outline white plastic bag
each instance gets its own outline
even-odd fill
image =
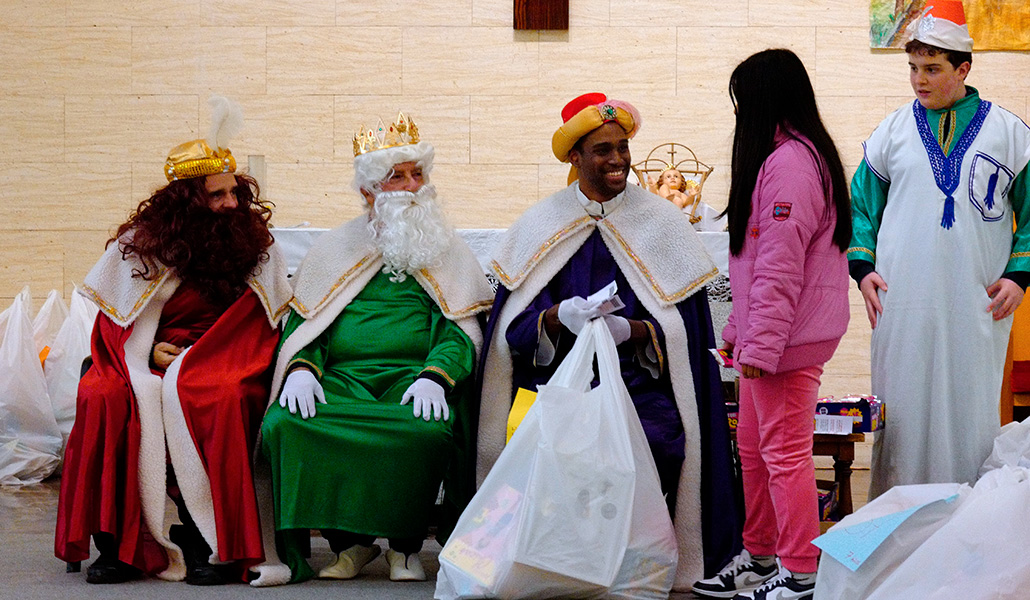
[[[20,294],[12,304],[3,341],[0,345],[0,485],[22,485],[40,482],[53,472],[59,463],[62,439],[55,420],[46,388],[46,384],[33,337],[31,324],[26,307],[26,295]]]
[[[918,598],[922,600],[969,600],[1026,599],[1030,582],[1030,470],[1004,466],[986,474],[978,482],[965,500],[937,531],[907,557],[876,591],[868,596],[869,600],[894,600],[900,598]]]
[[[74,421],[78,386],[83,360],[90,355],[91,336],[98,308],[79,294],[76,290],[72,297],[69,314],[54,340],[44,367],[47,388],[56,422],[65,440],[69,434]]]
[[[892,532],[860,566],[853,571],[824,552],[818,568],[814,600],[858,600],[867,598],[889,577],[906,558],[936,532],[958,508],[971,491],[968,485],[953,483],[896,486],[833,526],[830,531],[845,529],[886,516],[922,506]],[[951,502],[938,502],[958,495]]]
[[[615,343],[601,319],[589,322],[548,384],[540,387],[537,399],[460,519],[441,554],[435,598],[448,600],[463,598],[668,598],[678,558],[674,532],[646,438],[621,377]],[[595,353],[601,385],[590,390]]]
[[[1030,468],[1030,417],[1021,422],[1012,422],[1003,427],[1001,432],[994,441],[991,454],[979,470],[978,476],[982,477],[989,471],[1008,465],[1012,467],[1021,467]]]
[[[32,328],[37,354],[41,359],[45,358],[57,335],[68,315],[68,310],[63,300],[55,288],[49,292],[46,300],[40,309],[32,323]]]

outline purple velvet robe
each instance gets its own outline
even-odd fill
[[[718,368],[707,349],[715,346],[706,290],[701,290],[677,304],[688,335],[689,353],[701,431],[701,460],[702,530],[706,577],[712,575],[740,550],[743,513],[730,446],[728,427]],[[654,327],[663,356],[668,356],[661,327],[641,304],[598,232],[594,231],[581,247],[521,314],[513,319],[505,335],[513,360],[513,394],[521,387],[535,391],[539,384],[546,383],[573,345],[575,338],[565,329],[555,341],[555,358],[548,366],[536,366],[534,362],[538,341],[537,323],[540,313],[572,296],[586,297],[615,280],[625,308],[614,314],[650,323]],[[676,404],[666,361],[657,379],[638,362],[633,344],[624,344],[618,347],[623,377],[650,445],[671,513],[684,456],[685,434]],[[492,339],[497,317],[511,293],[501,285],[487,327],[486,339]]]

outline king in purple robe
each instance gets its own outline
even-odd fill
[[[680,557],[673,589],[687,589],[698,578],[712,574],[740,550],[741,515],[718,368],[707,350],[715,345],[705,285],[718,272],[689,222],[674,205],[627,181],[631,161],[629,141],[639,129],[640,117],[631,104],[588,93],[570,102],[562,112],[564,124],[555,133],[551,145],[558,160],[571,163],[570,186],[534,205],[508,230],[490,265],[501,284],[487,328],[488,349],[481,364],[482,395],[478,442],[479,450],[478,478],[481,482],[504,447],[507,416],[518,388],[533,390],[548,380],[571,348],[582,325],[591,318],[604,318],[617,344],[622,374],[649,442],[676,531]],[[586,298],[614,281],[624,308],[602,317],[597,303]]]

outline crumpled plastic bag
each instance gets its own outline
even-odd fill
[[[55,289],[50,291],[43,305],[32,322],[33,336],[40,361],[44,362],[60,329],[68,316],[68,310],[59,293]]]
[[[91,336],[98,309],[95,304],[86,300],[76,291],[72,297],[69,314],[52,343],[44,368],[47,388],[55,418],[64,440],[69,436],[75,417],[77,392],[83,360],[91,354]]]
[[[23,485],[37,483],[53,473],[59,463],[63,440],[55,419],[46,387],[43,371],[36,348],[28,308],[31,299],[23,292],[15,300],[7,314],[6,330],[0,348],[0,485]]]
[[[1020,422],[1012,422],[1003,427],[1001,433],[994,441],[992,452],[978,472],[978,476],[982,477],[988,472],[1006,465],[1013,467],[1019,467],[1030,468],[1030,418]]]
[[[1029,420],[1019,424],[1007,426],[995,441],[994,451],[986,462],[974,487],[955,483],[896,486],[830,529],[845,528],[914,507],[924,505],[898,526],[856,570],[852,571],[825,552],[820,562],[814,600],[890,600],[905,599],[934,600],[1023,599],[1030,588],[1030,468],[1024,466],[1030,453],[1030,424]],[[934,502],[955,496],[952,501]]]

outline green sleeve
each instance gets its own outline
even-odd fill
[[[459,326],[445,317],[434,306],[433,317],[434,321],[432,336],[435,342],[426,359],[422,372],[434,375],[433,379],[446,382],[450,390],[466,379],[472,373],[475,351],[472,342]]]
[[[287,372],[295,365],[303,365],[309,367],[315,374],[318,379],[322,378],[329,342],[329,332],[333,327],[329,327],[314,340],[294,355],[287,366]],[[293,310],[290,315],[280,342],[280,351],[283,343],[305,320]]]
[[[880,179],[872,170],[863,159],[851,182],[853,233],[853,237],[847,253],[848,260],[863,260],[875,263],[876,240],[887,199],[890,184]]]
[[[1015,224],[1012,252],[1006,268],[1006,272],[1030,271],[1030,176],[1028,172],[1030,165],[1028,165],[1014,179],[1009,195],[1013,208]]]

